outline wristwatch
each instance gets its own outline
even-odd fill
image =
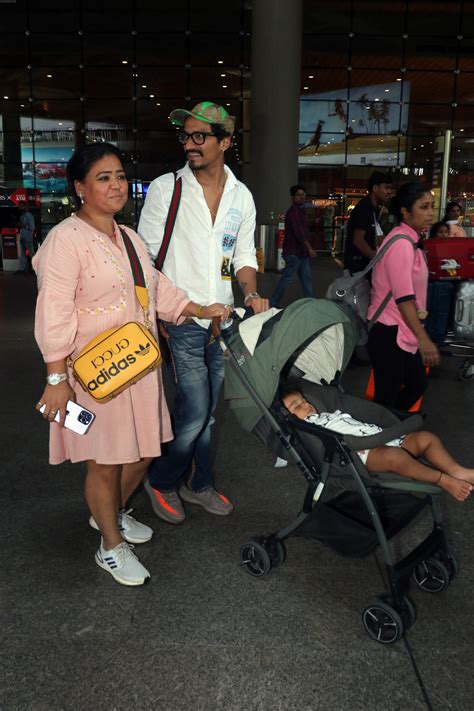
[[[53,386],[58,384],[66,380],[67,380],[67,373],[52,373],[48,375],[46,379],[48,384]]]
[[[252,299],[259,298],[261,298],[259,294],[256,292],[252,292],[248,294],[247,294],[244,299],[244,304],[247,305],[247,302]]]

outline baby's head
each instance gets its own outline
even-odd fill
[[[437,222],[433,224],[430,230],[429,235],[430,238],[434,238],[449,237],[449,227],[446,223],[441,221],[442,222]]]
[[[299,419],[303,420],[310,415],[318,413],[315,407],[305,399],[301,393],[297,391],[283,393],[281,398],[284,406],[291,414]]]

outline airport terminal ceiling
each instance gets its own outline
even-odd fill
[[[116,2],[81,0],[46,1],[40,5],[22,1],[2,5],[0,31],[2,46],[0,111],[2,124],[0,179],[3,184],[39,188],[47,201],[56,202],[65,192],[63,165],[76,144],[84,140],[113,140],[124,152],[130,177],[134,182],[135,206],[128,217],[132,224],[146,185],[156,175],[179,166],[183,157],[167,118],[172,107],[192,105],[205,96],[222,104],[237,117],[239,127],[229,165],[241,176],[251,159],[249,148],[252,54],[252,6],[255,2],[231,0],[225,3],[184,1],[121,0]],[[300,125],[300,154],[319,128],[317,156],[311,146],[302,162],[302,174],[336,175],[338,184],[347,185],[355,174],[365,175],[375,153],[371,151],[365,165],[361,162],[369,134],[371,143],[384,143],[387,167],[431,178],[436,136],[448,129],[454,130],[451,169],[454,192],[474,190],[474,2],[381,2],[338,0],[329,3],[306,0],[303,5],[301,92],[301,117],[314,115],[313,125]]]

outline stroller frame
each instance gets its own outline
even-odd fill
[[[344,468],[346,478],[352,479],[365,508],[381,549],[385,569],[387,590],[365,607],[362,615],[364,627],[372,639],[384,644],[395,643],[415,623],[417,615],[415,605],[408,596],[410,576],[421,590],[434,593],[443,591],[459,573],[459,564],[447,541],[442,522],[442,511],[439,499],[440,488],[427,484],[419,484],[418,491],[424,494],[423,498],[411,496],[415,501],[410,518],[386,531],[379,512],[368,490],[400,489],[404,478],[397,475],[382,475],[383,479],[367,480],[366,471],[356,454],[352,459],[351,450],[344,442],[343,435],[294,418],[288,414],[275,413],[268,407],[243,372],[241,364],[234,353],[228,339],[215,329],[214,333],[229,363],[288,456],[300,470],[308,483],[302,509],[291,524],[267,536],[256,536],[240,547],[240,563],[250,575],[260,578],[284,563],[286,556],[285,541],[300,529],[320,505],[319,500],[334,465]],[[397,533],[426,506],[430,507],[433,520],[433,528],[427,537],[402,559],[396,561],[388,540]],[[299,432],[317,436],[324,446],[324,460],[320,469],[313,463],[305,450]],[[402,419],[409,416],[404,413],[395,413]],[[296,432],[290,430],[289,421]]]

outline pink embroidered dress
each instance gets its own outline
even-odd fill
[[[115,223],[116,247],[107,236],[73,215],[52,229],[32,261],[37,274],[39,292],[36,309],[35,336],[46,363],[76,355],[93,337],[106,330],[134,320],[144,323],[143,313],[136,297],[130,264],[119,229]],[[161,372],[157,369],[107,403],[99,403],[86,393],[70,374],[69,381],[76,394],[77,402],[95,413],[96,418],[87,434],[81,436],[54,423],[50,424],[50,464],[58,464],[68,459],[75,462],[91,459],[101,464],[119,464],[136,462],[141,458],[161,455],[161,443],[173,439],[169,413],[164,395]],[[154,311],[164,320],[176,323],[183,321],[182,311],[189,302],[186,293],[176,287],[152,266],[144,244],[137,234],[129,228],[125,228],[133,243],[143,268],[150,298],[149,317],[154,324]]]

